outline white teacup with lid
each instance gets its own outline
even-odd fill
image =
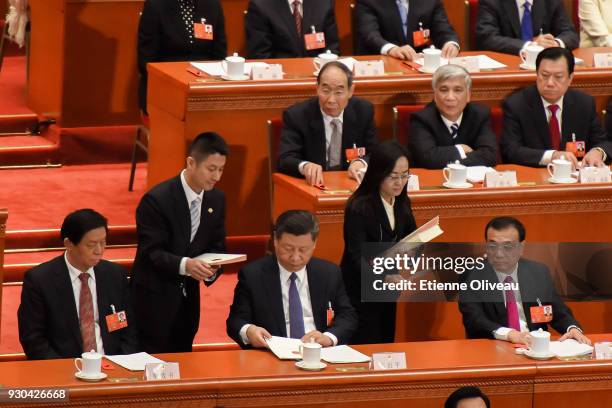
[[[232,56],[228,56],[222,62],[222,67],[226,74],[227,79],[233,80],[244,79],[245,77],[244,70],[245,58],[239,56],[238,53],[234,53]]]
[[[565,156],[561,156],[561,158],[553,160],[552,162],[547,165],[547,169],[553,181],[558,181],[560,182],[572,180],[571,174],[572,172],[572,163],[568,160],[565,159]]]
[[[546,356],[550,354],[550,333],[541,329],[530,332],[529,336],[527,336],[526,341],[529,347],[531,354],[538,356]]]
[[[441,64],[441,50],[437,49],[432,45],[431,47],[423,50],[423,69],[431,72],[435,71]]]
[[[319,54],[313,61],[313,64],[317,73],[321,68],[326,64],[332,61],[336,61],[338,59],[338,55],[334,54],[329,50],[328,50],[324,53]]]
[[[95,352],[97,351],[91,350],[93,351],[82,353],[81,357],[74,360],[74,363],[77,370],[77,376],[94,378],[98,377],[102,374],[101,370],[101,366],[102,354]]]
[[[519,54],[520,57],[523,62],[523,67],[530,69],[535,69],[537,57],[542,50],[545,50],[542,46],[535,44],[530,44],[522,49]]]
[[[456,161],[455,163],[451,163],[446,166],[443,170],[443,175],[447,185],[454,187],[464,186],[467,181],[467,167]]]

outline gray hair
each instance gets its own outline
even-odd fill
[[[445,81],[456,77],[460,77],[464,79],[467,90],[471,90],[472,81],[470,76],[467,70],[463,67],[458,65],[452,64],[442,65],[434,72],[432,80],[432,88],[435,90],[438,84]]]

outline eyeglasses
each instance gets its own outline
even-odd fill
[[[486,243],[486,250],[491,252],[495,252],[499,250],[500,249],[507,252],[512,251],[518,248],[520,244],[519,242],[508,242],[502,243],[488,242],[490,243]]]
[[[399,175],[393,174],[386,177],[392,182],[399,182],[397,181],[406,182],[411,176],[411,174],[410,173],[407,173]]]

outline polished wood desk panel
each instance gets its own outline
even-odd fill
[[[5,242],[6,224],[8,213],[6,209],[0,208],[0,328],[1,326],[1,322],[2,312],[1,308],[2,302],[2,291],[4,279],[3,265],[4,258]]]
[[[230,142],[232,149],[220,187],[228,195],[228,234],[233,235],[265,234],[269,231],[268,147],[266,121],[280,116],[286,107],[315,95],[315,79],[313,72],[312,59],[277,60],[283,64],[287,79],[273,82],[264,81],[260,82],[250,81],[226,82],[211,78],[198,78],[187,72],[185,62],[153,64],[149,65],[149,109],[151,117],[151,138],[149,150],[148,185],[153,185],[176,174],[184,164],[184,154],[187,143],[204,130],[217,131]],[[431,76],[417,73],[397,60],[385,57],[386,71],[399,74],[357,79],[355,94],[373,101],[376,108],[375,119],[382,139],[391,138],[392,107],[398,104],[426,103],[432,99]],[[519,57],[492,53],[490,55],[508,65],[506,70],[474,74],[472,99],[493,105],[498,103],[514,89],[535,83],[535,73],[518,70]],[[610,71],[601,69],[579,69],[574,78],[574,86],[598,96],[598,104],[602,107],[608,98],[603,95],[612,95],[612,84],[609,80]],[[588,62],[592,60],[592,50],[579,50],[578,54]],[[377,57],[358,57],[368,59]]]

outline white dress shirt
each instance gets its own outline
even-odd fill
[[[516,0],[516,2],[519,14],[519,20],[520,24],[522,24],[524,13],[524,4],[529,2],[530,8],[529,6],[532,16],[533,20],[533,0]],[[536,38],[540,33],[541,28],[534,28],[533,34]],[[564,42],[558,38],[554,38],[559,44],[560,47],[565,48]],[[533,41],[527,41],[523,46],[523,48],[533,43]]]
[[[281,287],[281,291],[286,330],[287,335],[290,335],[289,293],[290,279],[292,273],[297,275],[296,284],[301,303],[304,325],[304,333],[317,330],[313,315],[306,267],[296,272],[288,272],[280,263],[277,263],[280,271],[279,276]],[[241,340],[246,344],[250,344],[246,333],[251,324],[245,324],[240,331]],[[338,343],[337,337],[330,332],[322,333],[330,338],[334,346]]]
[[[385,210],[390,226],[392,230],[395,230],[395,224],[394,207],[395,197],[392,197],[391,201],[393,201],[390,203],[381,196],[381,199],[383,203],[383,206]]]
[[[558,121],[559,125],[559,133],[562,137],[561,128],[562,130],[562,117],[563,103],[564,95],[559,100],[554,103],[555,104],[559,107],[556,112],[556,117]],[[542,166],[547,166],[551,161],[555,150],[548,150],[544,152],[544,153],[539,163]],[[546,116],[547,124],[551,118],[551,111],[547,108],[553,104],[548,102],[543,98],[541,98]],[[563,149],[560,147],[561,151]]]
[[[332,134],[333,128],[331,124],[332,120],[336,119],[340,121],[341,128],[338,130],[342,133],[343,119],[343,110],[336,118],[326,114],[322,109],[321,111],[322,115],[324,124],[325,138],[325,151],[328,152]],[[298,167],[299,172],[303,175],[304,173],[303,169],[306,164],[310,162],[307,161],[301,161]],[[326,157],[326,163],[329,157]]]
[[[450,134],[452,134],[452,130],[451,126],[455,123],[459,127],[460,127],[462,119],[463,113],[461,113],[458,119],[454,122],[447,119],[444,115],[440,114],[440,116],[443,122],[447,128]],[[456,144],[457,145],[454,145],[458,151],[461,159],[465,159],[467,156],[466,154],[461,146]]]
[[[97,300],[96,281],[93,267],[91,267],[85,272],[90,275],[90,279],[88,279],[89,286],[92,298],[94,315],[95,331],[95,336],[97,348],[97,353],[104,354],[103,342],[101,337],[100,322]],[[80,320],[80,293],[82,284],[79,275],[83,272],[71,265],[68,259],[67,253],[65,252],[64,257],[68,270],[77,311],[77,315]],[[110,309],[108,313],[109,315],[112,311]]]
[[[190,186],[187,183],[184,175],[185,171],[183,170],[180,175],[181,182],[187,201],[188,211],[190,211],[191,204],[193,200],[199,198],[200,202],[200,215],[203,202],[203,196],[204,194],[203,189],[199,194],[192,190]],[[186,269],[186,261],[190,258],[186,257],[183,257],[180,262],[179,267],[179,274],[182,275],[188,276]],[[210,278],[209,279],[214,278],[214,276]]]

